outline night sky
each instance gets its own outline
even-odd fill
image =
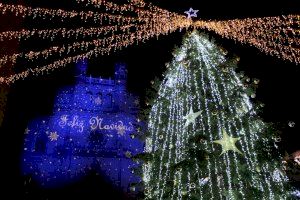
[[[231,53],[238,55],[241,59],[238,71],[244,71],[249,77],[260,79],[256,100],[263,102],[265,106],[261,115],[266,121],[279,122],[282,127],[282,135],[283,141],[281,145],[289,154],[299,149],[299,125],[298,114],[300,98],[299,93],[300,78],[299,66],[264,54],[255,48],[247,45],[242,45],[215,35],[210,34]],[[74,81],[72,74],[74,64],[64,69],[58,70],[48,75],[36,78],[31,78],[18,82],[11,87],[5,121],[1,130],[1,154],[3,154],[1,163],[4,168],[1,172],[1,184],[5,184],[4,190],[11,195],[23,195],[26,191],[23,185],[23,178],[20,174],[19,161],[22,145],[23,133],[29,120],[41,115],[49,115],[52,110],[53,103],[57,89]],[[146,89],[150,87],[150,82],[156,76],[162,79],[162,74],[166,69],[164,64],[172,59],[172,51],[176,45],[180,46],[184,32],[178,31],[169,35],[153,39],[141,44],[132,46],[108,56],[99,57],[89,61],[88,73],[95,77],[113,77],[114,62],[125,62],[128,66],[128,90],[138,95],[143,99]],[[156,5],[178,13],[182,13],[192,7],[199,10],[198,18],[209,19],[227,19],[251,17],[276,16],[284,14],[294,14],[299,13],[300,4],[296,5],[297,0],[286,0],[279,3],[272,1],[241,1],[237,4],[233,1],[173,0],[150,0]],[[107,185],[91,175],[81,182],[58,190],[43,190],[36,186],[30,190],[34,194],[28,199],[58,199],[63,196],[75,199],[80,193],[88,199],[122,199]],[[26,0],[26,4],[46,7],[70,9],[77,9],[68,0]],[[44,24],[33,24],[26,21],[21,26],[28,27],[43,27]],[[99,186],[106,188],[107,194],[103,194],[96,191]],[[290,121],[294,121],[296,125],[293,129],[286,125]],[[30,42],[20,44],[20,49],[26,49]],[[115,193],[115,197],[104,198],[104,195]],[[1,2],[16,2],[14,1],[0,1]],[[52,27],[51,23],[46,25]]]

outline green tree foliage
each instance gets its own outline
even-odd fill
[[[142,170],[142,175],[146,199],[215,199],[219,200],[226,199],[257,199],[261,200],[280,199],[289,199],[286,177],[282,170],[281,160],[276,143],[276,136],[277,132],[261,120],[257,113],[260,105],[256,106],[249,99],[254,98],[258,80],[253,80],[235,72],[239,58],[232,56],[227,56],[225,50],[218,46],[206,35],[194,31],[184,38],[182,46],[174,51],[174,59],[167,66],[167,70],[152,105],[148,120],[148,133],[145,139],[145,153],[135,158],[143,161]]]

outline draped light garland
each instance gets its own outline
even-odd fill
[[[40,29],[9,31],[0,32],[0,41],[11,40],[43,39],[53,41],[57,39],[67,39],[64,44],[48,47],[43,50],[35,50],[0,56],[0,69],[4,67],[8,62],[15,64],[21,58],[30,61],[30,66],[26,66],[27,70],[15,74],[7,75],[0,74],[0,83],[10,84],[20,79],[23,79],[30,75],[39,75],[57,68],[60,68],[74,61],[95,56],[107,54],[113,50],[118,50],[138,42],[142,42],[156,36],[169,34],[179,29],[197,28],[212,31],[223,37],[254,46],[264,53],[299,64],[300,62],[300,15],[294,15],[271,17],[238,19],[223,21],[205,21],[201,20],[195,21],[188,19],[184,16],[160,8],[149,3],[146,3],[141,0],[134,0],[126,4],[117,4],[110,2],[99,0],[76,0],[76,3],[84,5],[88,9],[102,11],[71,11],[60,9],[34,8],[29,6],[5,4],[0,3],[0,14],[12,13],[19,17],[46,20],[59,20],[63,22],[79,22],[84,25],[87,21],[90,27],[66,28]],[[40,58],[51,63],[41,67],[36,63]],[[53,55],[59,55],[60,59],[53,61]]]
[[[218,21],[198,21],[193,25],[197,28],[204,28],[208,30],[213,31],[219,35],[223,37],[236,40],[236,41],[254,46],[263,52],[298,64],[300,63],[300,16],[294,15],[287,15],[289,16],[274,17],[254,18],[250,18],[242,20],[234,19],[236,20]]]

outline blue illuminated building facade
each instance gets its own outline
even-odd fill
[[[113,79],[107,79],[95,78],[86,75],[87,65],[87,61],[77,62],[76,84],[71,86],[67,86],[61,89],[56,97],[54,105],[53,114],[49,116],[31,120],[25,132],[24,151],[22,158],[22,167],[24,175],[31,177],[45,187],[57,187],[78,180],[91,170],[95,171],[108,179],[113,185],[122,190],[127,192],[130,188],[131,183],[139,181],[139,178],[134,175],[131,168],[137,165],[129,158],[134,155],[143,151],[143,145],[139,140],[134,138],[132,134],[137,132],[136,127],[140,123],[137,117],[138,107],[139,101],[137,97],[127,92],[126,90],[127,70],[125,64],[115,64],[115,74]]]

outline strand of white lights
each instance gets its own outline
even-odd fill
[[[84,3],[86,7],[91,5],[98,9],[102,7],[105,7],[106,11],[122,12],[127,11],[134,11],[135,9],[135,7],[130,4],[125,4],[119,5],[108,1],[98,0],[77,0],[75,1],[79,4]]]
[[[216,76],[218,72],[216,69],[216,65],[221,64],[219,63],[224,62],[224,58],[220,54],[220,58],[216,60],[212,61],[211,59],[206,59],[204,58],[209,58],[209,56],[206,52],[211,52],[212,48],[216,48],[210,45],[207,45],[207,41],[203,40],[202,39],[203,45],[203,49],[206,49],[205,54],[207,55],[203,55],[203,59],[206,66],[210,66],[210,69],[207,74],[208,76],[209,83],[212,93],[213,100],[214,100],[215,107],[216,111],[218,108],[216,103],[218,102],[221,103],[221,94],[217,84],[216,80],[212,74],[210,74],[210,72],[214,72]],[[231,130],[230,123],[228,123],[228,120],[226,120],[223,113],[217,115],[218,120],[219,134],[220,139],[221,137],[221,129],[222,127],[226,127],[226,123],[227,121],[228,132],[232,132],[229,130]],[[239,190],[240,194],[242,195],[242,199],[245,199],[243,191],[243,185],[241,181],[241,177],[238,170],[238,167],[234,167],[241,190]],[[228,107],[229,106],[231,106],[230,103],[228,96],[227,88],[224,87],[225,86],[224,82],[222,82],[223,86],[224,96],[227,100]],[[237,158],[235,153],[233,154],[234,166],[238,166],[238,163]],[[229,156],[225,153],[226,161],[228,164],[229,169],[230,167],[230,163],[232,163],[230,160]],[[213,57],[217,57],[219,55],[217,55]]]
[[[202,107],[201,98],[202,98],[199,91],[200,91],[200,88],[198,86],[198,81],[201,81],[197,79],[196,73],[197,73],[199,69],[195,73],[194,72],[194,76],[192,80],[194,81],[193,85],[194,83],[196,90],[195,92],[196,96],[195,95],[196,99],[197,107],[200,111],[203,110]],[[200,193],[199,196],[200,199],[204,198],[203,197],[202,186],[203,186],[201,182],[201,177],[202,179],[204,172],[203,174],[199,168],[199,167],[198,163],[197,158],[194,158],[196,165],[196,169],[197,175],[198,180],[197,181],[199,185],[198,185]],[[200,125],[200,130],[205,131],[205,125],[204,127],[203,117],[204,117],[201,112],[199,117]],[[208,148],[207,144],[205,144],[205,150],[209,149]],[[193,135],[195,138],[196,132],[194,130]],[[207,169],[210,175],[210,169]],[[196,147],[195,143],[194,145],[194,149]],[[209,160],[208,165],[210,165],[210,161]],[[219,183],[218,186],[220,187]],[[200,59],[198,58],[197,58],[198,60]],[[203,142],[204,144],[204,141]]]
[[[162,186],[160,189],[160,185],[159,185],[160,197],[158,198],[162,199],[163,197],[164,192],[166,184],[166,178],[170,175],[169,172],[169,168],[171,160],[172,152],[172,150],[170,150],[170,145],[174,145],[172,144],[173,140],[173,136],[175,135],[174,131],[174,127],[172,127],[173,123],[168,123],[167,130],[165,134],[166,138],[162,149],[161,164],[163,164],[159,167],[160,171],[160,176],[164,176],[161,180],[163,180]],[[169,122],[171,121],[175,121],[176,113],[176,102],[174,102],[174,99],[170,98],[171,101],[169,106],[168,109],[170,111],[169,116],[170,116],[168,120]],[[169,156],[168,157],[166,165],[166,172],[165,171],[164,175],[161,174],[163,165],[165,165],[165,164],[162,163],[163,156],[165,155],[165,151],[168,149],[169,150],[168,155],[165,156]],[[163,88],[167,88],[166,84]],[[174,77],[170,77],[168,78],[172,78]],[[174,94],[175,96],[177,95],[175,94]]]
[[[98,9],[104,6],[106,11],[119,12],[121,13],[126,12],[137,12],[145,14],[151,14],[151,12],[166,13],[168,12],[169,14],[169,11],[165,10],[153,5],[154,4],[148,3],[146,4],[144,1],[140,0],[135,0],[131,1],[127,4],[121,4],[123,5],[116,4],[112,2],[100,0],[76,0],[76,2],[80,4],[82,3],[86,6],[90,6],[91,5]]]
[[[93,45],[93,46],[97,45],[98,46],[104,46],[109,43],[113,41],[113,39],[117,36],[111,36],[113,37],[108,37],[103,39],[99,39],[90,41],[85,41],[77,42],[77,41],[71,44],[66,46],[64,45],[60,47],[58,46],[51,47],[47,49],[45,49],[41,51],[36,51],[38,52],[31,51],[27,53],[20,53],[9,55],[5,55],[2,57],[0,57],[0,67],[7,63],[8,62],[12,62],[10,63],[15,64],[18,58],[24,57],[26,59],[32,61],[41,57],[45,59],[47,59],[47,58],[55,53],[59,53],[60,55],[65,52],[67,54],[76,52],[78,50],[86,49]],[[125,31],[130,29],[130,25],[124,27],[120,27],[121,31]]]
[[[253,150],[254,148],[254,143],[257,138],[253,138],[253,136],[254,132],[249,127],[247,132],[246,128],[242,125],[244,124],[242,117],[236,117],[237,123],[234,119],[234,126],[237,127],[238,122],[241,128],[241,135],[246,138],[248,139],[240,140],[241,144],[243,152],[244,152],[247,165],[248,166],[250,167],[250,171],[254,174],[255,173],[257,173],[256,168],[258,163],[256,157],[257,159],[257,155],[255,151],[250,151],[250,145]],[[241,81],[238,78],[234,70],[230,69],[229,72],[231,76],[233,79],[231,83],[231,84],[236,85],[242,85]],[[248,98],[243,95],[241,100],[245,100],[241,103],[245,103],[247,105],[247,109],[243,112],[245,114],[251,110],[252,106],[249,101],[249,98]],[[253,182],[255,187],[259,187],[259,189],[264,193],[264,189],[261,181],[257,181],[254,177],[251,177],[252,182]],[[230,110],[231,112],[236,114],[237,116],[238,112],[237,109],[234,110]],[[235,108],[237,108],[241,105],[238,105],[235,101],[235,104],[234,102]],[[222,73],[221,76],[222,81],[224,81],[224,78]]]
[[[182,131],[183,124],[181,122],[181,116],[183,116],[182,109],[182,105],[178,104],[176,105],[177,109],[176,124],[177,125],[175,130],[180,130]],[[177,144],[178,136],[177,134],[175,145],[174,143],[175,152],[175,156],[174,163],[178,163],[179,162],[179,158],[178,151],[179,149]],[[174,177],[177,182],[179,179],[179,173],[182,173],[178,170],[177,170]],[[176,191],[176,187],[174,187],[172,194],[172,199],[174,199],[174,195],[179,191]],[[174,131],[173,129],[173,134],[175,135],[177,131]],[[179,96],[180,95],[176,89],[177,95],[177,96]],[[178,185],[177,190],[179,190],[179,184],[177,183]],[[182,99],[179,100],[183,101]],[[180,79],[177,80],[180,81]],[[176,197],[175,198],[176,200]]]
[[[176,155],[173,151],[174,148],[178,148],[174,142],[173,142],[176,137],[176,132],[173,130],[176,130],[176,126],[175,128],[176,123],[169,124],[172,125],[172,126],[170,130],[171,134],[169,149],[169,159],[167,164],[168,166],[168,173],[166,173],[168,177],[169,176],[171,175],[169,174],[170,163],[175,164],[177,161],[178,160]],[[175,97],[174,101],[172,103],[172,105],[171,105],[174,112],[173,112],[171,120],[175,122],[177,120],[178,116],[178,99],[175,98],[178,97],[179,95],[177,90],[174,95]],[[173,177],[169,177],[172,178],[174,178],[174,174]],[[164,184],[168,183],[166,182],[166,180]],[[179,122],[178,120],[177,122]],[[173,159],[172,157],[173,155]]]
[[[179,117],[182,116],[180,112],[181,105],[178,104],[178,102],[175,106],[176,112],[175,120],[177,121],[175,130],[182,130],[181,125],[179,122],[181,122],[182,119]],[[178,168],[174,175],[174,186],[176,182],[177,186],[178,184],[177,188],[175,187],[173,187],[172,196],[171,194],[171,199],[174,199],[174,197],[176,193],[179,189],[179,185],[177,181],[179,180],[179,170]],[[174,163],[178,163],[178,146],[177,144],[178,136],[177,134],[176,140],[174,145],[175,151],[174,155],[175,153]],[[176,94],[176,97],[179,98],[179,94],[177,90],[175,90]],[[175,76],[175,75],[171,76],[168,79],[175,80],[173,79],[177,77],[172,77]],[[174,80],[172,85],[168,86],[166,87],[174,87],[174,82]],[[176,131],[172,130],[174,131],[172,133],[175,137]],[[177,81],[179,82],[179,78],[181,77],[178,77]],[[172,70],[174,70],[173,68]],[[166,84],[168,84],[167,82]]]
[[[185,157],[183,154],[185,149],[184,146],[184,141],[183,143],[185,133],[187,132],[187,127],[185,127],[185,120],[183,120],[183,115],[184,117],[187,113],[185,112],[190,110],[183,106],[188,104],[188,102],[186,98],[184,99],[183,97],[182,101],[183,103],[184,104],[180,105],[179,112],[180,131],[179,134],[177,130],[174,130],[175,134],[177,134],[176,146],[177,154],[177,160],[178,162],[182,161]],[[176,57],[174,61],[177,70],[177,74],[179,75],[179,81],[182,82],[180,83],[185,85],[187,84],[186,79],[188,75],[181,65],[181,63],[180,62],[176,62]],[[183,188],[187,188],[182,184],[182,179],[184,179],[184,175],[186,174],[182,174],[187,172],[181,168],[180,167],[179,174],[179,179],[181,184],[179,184],[180,188],[178,192],[179,198],[182,199],[183,192]]]
[[[185,136],[185,141],[183,140],[185,147],[191,148],[190,147],[189,142],[190,136],[195,136],[196,128],[196,123],[195,123],[193,124],[192,125],[192,131],[191,133],[187,131],[186,132]],[[193,82],[192,82],[194,77],[192,75],[191,71],[187,69],[186,72],[188,73],[187,80],[188,91],[192,91],[192,88]],[[191,180],[190,173],[188,170],[187,177],[187,182],[188,192],[189,200],[191,197]],[[187,99],[188,103],[189,101],[190,107],[193,107],[194,102],[195,98],[194,94],[193,96],[188,96]],[[196,161],[195,166],[193,166],[194,170],[196,167],[196,173],[198,173],[197,168],[198,164]],[[186,107],[186,110],[189,110],[189,107]],[[185,159],[187,159],[186,157],[185,155]],[[198,110],[194,111],[197,112]],[[188,65],[187,68],[189,67]],[[186,105],[188,105],[187,103]]]
[[[93,51],[91,52],[96,55],[95,56],[108,54],[112,50],[116,51],[118,49],[122,49],[122,47],[126,47],[133,44],[137,41],[141,41],[144,42],[144,38],[140,35],[143,35],[146,31],[146,34],[148,34],[148,38],[150,38],[154,36],[150,34],[160,34],[154,32],[149,34],[146,29],[146,25],[141,25],[141,30],[136,31],[135,33],[131,33],[131,35],[115,35],[111,37],[110,36],[111,40],[106,40],[105,44],[106,44],[110,45],[104,48],[99,46],[103,45],[102,40],[94,40],[95,45],[97,48]],[[9,84],[14,82],[17,80],[26,78],[29,74],[38,75],[41,73],[30,73],[31,69],[28,69],[23,72],[11,75],[12,76],[6,77],[0,77],[0,83],[2,83]],[[54,69],[59,68],[56,66],[64,67],[60,64],[55,66],[51,65],[47,65],[47,71],[51,71]],[[115,43],[112,42],[115,41]],[[61,62],[64,63],[64,61]],[[66,59],[61,59],[64,60]]]
[[[34,8],[21,5],[17,5],[5,4],[0,3],[0,14],[5,14],[9,12],[13,13],[17,16],[23,17],[23,18],[27,17],[31,17],[34,19],[38,17],[45,19],[47,18],[52,19],[56,17],[59,17],[61,21],[64,21],[70,19],[79,18],[85,22],[87,22],[87,20],[91,20],[101,25],[104,20],[109,20],[110,23],[118,23],[118,25],[120,25],[124,23],[131,23],[137,21],[136,17],[125,16],[121,15],[116,15],[105,13],[101,13],[90,11],[68,11],[61,9],[56,9],[38,8]]]
[[[156,128],[155,124],[156,126],[155,120],[157,120],[157,119],[154,115],[154,113],[157,113],[159,108],[158,104],[154,104],[150,113],[149,118],[148,128],[151,134],[151,136],[147,138],[146,139],[145,146],[145,150],[148,154],[149,153],[155,152],[154,145],[155,144],[153,131],[152,130]],[[145,185],[145,189],[146,193],[149,198],[153,198],[152,193],[153,195],[153,189],[151,186],[150,180],[154,175],[153,168],[153,164],[150,162],[143,164],[143,174]]]
[[[188,159],[186,154],[185,156],[187,148],[186,144],[187,145],[186,141],[188,136],[188,127],[185,127],[185,120],[183,120],[183,116],[185,116],[190,109],[193,103],[189,103],[189,99],[187,95],[186,98],[182,100],[182,104],[179,105],[179,117],[180,127],[179,129],[180,131],[178,135],[178,130],[174,129],[174,131],[177,135],[177,143],[179,146],[178,151],[179,149],[178,161],[183,161],[181,160]],[[177,63],[175,62],[177,66],[176,68],[177,70],[176,74],[179,75],[179,81],[181,85],[184,84],[184,85],[189,87],[189,85],[188,81],[190,74],[184,68],[178,59],[178,57],[185,57],[186,53],[185,49],[183,48],[180,53],[183,54],[177,56],[174,61],[177,61]],[[186,180],[187,176],[187,172],[185,170],[181,170],[180,172],[181,178],[182,179]],[[182,194],[186,195],[187,190],[186,192],[187,185],[183,185],[180,189],[180,194]],[[186,183],[184,184],[188,184],[190,183]],[[183,190],[184,188],[184,192],[183,194]]]
[[[198,106],[202,111],[200,103],[201,102],[201,98],[204,98],[202,97],[201,97],[198,91],[199,91],[196,78],[195,78],[196,76],[196,74],[193,75],[195,76],[193,79],[194,81],[194,83],[196,87],[196,91],[197,97]],[[208,161],[208,173],[211,174],[210,170],[211,168],[217,171],[214,174],[217,174],[218,172],[217,170],[218,166],[217,164],[216,166],[216,162],[214,162],[214,166],[211,166],[211,164],[209,160]],[[206,85],[203,81],[203,71],[202,74],[202,90],[204,91],[207,89],[205,88],[207,84]],[[200,115],[200,122],[202,127],[204,127],[202,119],[203,117],[204,116]],[[201,188],[202,186],[201,180],[199,180],[199,187]],[[197,44],[196,43],[199,41],[195,40],[197,41],[193,42],[193,43]],[[197,59],[201,61],[201,59],[199,58]],[[210,175],[209,175],[210,179],[212,180],[210,176]],[[208,149],[207,145],[206,148],[207,149]],[[199,191],[203,192],[201,190]],[[212,189],[211,192],[212,194]],[[193,39],[195,39],[194,37]]]
[[[231,106],[232,104],[228,96],[228,91],[232,90],[230,89],[232,88],[228,88],[229,86],[228,84],[224,84],[225,82],[225,80],[221,78],[221,84],[223,88],[224,92],[224,96],[227,101],[227,106],[229,107],[229,111],[234,114],[233,109]],[[241,135],[240,131],[238,131],[238,129],[235,123],[235,119],[229,122],[232,122],[230,123],[228,123],[229,130],[232,130],[231,124],[232,123],[234,127],[236,129],[234,129],[237,135],[237,136],[242,137],[240,136],[244,137],[245,136]],[[238,181],[240,182],[239,186],[241,189],[239,191],[242,196],[242,198],[244,198],[243,187],[243,185],[241,181],[241,177],[239,173],[238,168],[235,168],[238,176]],[[235,165],[237,166],[238,163],[237,158],[235,153],[233,156]],[[244,153],[244,157],[245,156],[247,156],[247,154],[245,151],[245,147],[241,141],[241,143],[242,149]],[[223,111],[221,114],[223,122],[227,121],[226,120]],[[248,160],[248,158],[246,157],[246,163]]]
[[[213,31],[219,35],[226,38],[235,40],[239,42],[249,44],[256,47],[261,51],[265,53],[270,55],[275,56],[284,60],[288,60],[297,64],[300,64],[300,37],[299,39],[300,31],[300,15],[288,15],[286,16],[269,17],[257,18],[237,19],[224,21],[204,21],[200,20],[194,23],[194,27],[208,30]]]
[[[208,129],[206,133],[209,137],[209,141],[213,141],[214,140],[212,131],[211,130],[211,121],[210,116],[211,118],[211,113],[208,105],[209,103],[207,98],[205,98],[205,100],[204,105],[207,118]],[[202,69],[201,75],[202,89],[204,93],[204,95],[202,96],[206,97],[207,95],[207,91],[209,90],[208,85],[208,83],[205,83],[204,78],[204,73],[206,73],[207,69],[205,69],[210,67],[206,65],[202,65],[201,71]],[[209,179],[213,181],[212,176],[211,169],[217,169],[218,165],[219,166],[216,161],[217,160],[213,160],[212,164],[214,165],[208,165],[209,171]],[[204,60],[205,58],[201,59],[202,55],[203,57],[205,56],[203,47],[200,42],[198,48],[200,60],[199,58],[200,61]],[[226,169],[227,173],[229,182],[229,191],[230,193],[231,185],[231,180],[230,169],[228,173],[228,166],[227,164]],[[209,184],[211,196],[212,199],[216,198],[214,195],[213,187],[211,181]],[[213,151],[215,151],[214,145],[210,144],[208,150],[210,149]],[[199,42],[200,41],[196,39],[196,36],[194,36],[194,40],[195,42]],[[226,163],[224,159],[222,163]]]
[[[146,8],[146,4],[142,1],[138,0],[134,1],[132,1],[128,4],[119,5],[111,2],[98,0],[77,0],[77,3],[85,3],[86,6],[92,5],[97,8],[101,8],[101,6],[104,6],[107,12],[108,11],[119,12],[123,13],[124,11],[137,13],[138,17],[138,21],[144,21],[148,22],[152,21],[153,25],[153,27],[149,30],[153,30],[157,25],[162,26],[167,26],[168,22],[172,19],[176,19],[173,21],[180,22],[178,23],[182,24],[177,27],[181,29],[186,28],[192,25],[192,20],[186,18],[185,16],[174,13],[160,8],[149,3],[147,5],[148,11]],[[171,26],[170,29],[172,29]]]
[[[210,52],[213,47],[210,43],[208,46],[206,42],[205,44],[204,38],[203,41],[197,41],[201,44],[200,52],[202,51],[202,55],[204,63],[207,68],[208,83],[209,87],[212,92],[213,101],[215,105],[215,109],[217,109],[217,107],[215,103],[219,101],[221,99],[219,90],[216,84],[214,84],[214,80],[213,76],[211,76],[214,71],[213,70],[215,64],[210,62],[212,61],[210,60],[211,56],[208,56],[207,53]],[[221,130],[226,127],[224,123],[223,125],[220,118],[220,115],[217,115],[218,121],[217,125],[219,130],[218,133],[219,133],[219,137],[221,137]],[[228,155],[226,153],[224,156],[228,168],[227,173],[229,172],[230,174],[230,159]],[[223,59],[219,60],[221,61],[217,61],[218,63],[222,61]],[[224,122],[224,119],[221,120]],[[203,44],[202,45],[201,42],[203,42]],[[197,39],[199,39],[198,36]],[[214,58],[216,57],[215,55]],[[229,193],[231,192],[230,190]]]
[[[91,45],[95,46],[100,44],[105,44],[105,40],[106,41],[112,38],[107,38],[103,39],[95,40],[87,42],[85,41],[79,42],[75,42],[70,45],[66,46],[68,47],[62,46],[63,47],[54,46],[44,50],[36,52],[31,51],[27,53],[22,53],[14,54],[10,56],[5,56],[1,58],[0,59],[0,67],[7,63],[8,62],[12,62],[10,63],[15,64],[18,58],[24,57],[26,59],[32,62],[33,61],[41,57],[45,59],[46,59],[56,53],[62,54],[62,53],[66,52],[67,55],[71,53],[75,53],[78,50],[83,50],[83,49],[87,50]]]
[[[169,142],[166,142],[166,146],[163,147],[163,151],[162,155],[165,155],[164,150],[168,150],[168,159],[166,165],[166,171],[162,180],[164,180],[163,182],[161,196],[160,194],[160,199],[162,199],[167,181],[166,179],[170,176],[169,172],[170,162],[172,161],[171,156],[172,158],[172,150],[171,146],[173,142],[173,138],[175,134],[173,130],[174,130],[174,123],[168,123],[168,125],[166,135],[169,137],[165,140]],[[171,112],[170,111],[170,116],[169,121],[175,121],[176,115],[176,102],[172,101],[171,102],[169,108]]]
[[[190,172],[188,172],[188,195],[190,200],[191,196],[191,181],[190,178],[191,180],[190,176]]]
[[[200,110],[203,110],[201,102],[203,102],[200,100],[204,97],[199,93],[199,91],[203,91],[205,90],[205,86],[203,78],[203,67],[205,66],[201,66],[201,69],[198,69],[196,73],[202,73],[200,81],[202,86],[201,90],[198,86],[198,81],[195,77],[197,77],[195,73],[194,76],[195,76],[193,79],[196,90],[197,106]],[[204,117],[201,112],[199,119],[200,119],[200,128],[201,126],[204,133],[206,131],[203,120],[204,118]],[[211,168],[212,164],[211,164],[210,160],[207,160],[208,163],[207,168],[208,176],[210,179],[211,181]],[[200,199],[203,199],[201,198],[203,191],[202,193],[202,189],[203,185],[201,181],[201,177],[199,177],[198,180],[200,191]],[[218,174],[218,170],[219,166],[214,162],[214,169],[216,170],[215,174]],[[207,142],[205,141],[204,143],[206,152],[207,151],[209,151],[209,148]],[[222,189],[220,185],[220,183],[218,180],[218,186],[220,189],[220,200],[222,197],[221,195]],[[200,56],[201,55],[196,55],[199,57],[197,58],[200,62],[201,61]],[[210,185],[210,188],[212,194],[212,185]],[[207,176],[204,176],[204,177],[208,177]],[[198,71],[201,70],[201,72]],[[203,174],[202,176],[203,178]],[[213,150],[214,152],[214,149]],[[198,164],[197,165],[198,167]]]
[[[264,197],[264,199],[268,199],[273,198],[272,189],[269,181],[267,176],[265,174],[269,172],[263,169],[262,168],[263,173],[264,174],[262,174],[264,178],[263,179],[259,184],[260,189],[263,191],[268,190],[270,196],[268,197]],[[253,139],[253,135],[256,135],[257,137],[256,131],[253,131],[249,123],[248,124],[248,129],[251,140],[250,138],[250,144],[253,150],[254,148],[254,141],[259,139],[258,137],[254,138]],[[246,104],[246,108],[248,112],[252,109],[252,106],[250,102],[248,97],[244,94],[243,93],[243,98],[244,102],[242,102]],[[258,166],[257,155],[255,151],[253,151],[254,158],[256,165],[257,166],[254,166],[252,171],[254,171],[255,167],[257,167]],[[262,182],[265,183],[265,188],[262,187]],[[271,169],[269,165],[267,164],[266,168],[269,169]],[[243,122],[240,119],[241,123]],[[235,77],[237,78],[236,74]],[[246,142],[247,144],[247,141]]]
[[[189,26],[189,22],[183,24],[179,21],[175,21],[178,19],[174,18],[169,20],[165,27],[160,26],[153,30],[149,32],[148,26],[150,25],[146,24],[138,26],[135,26],[136,30],[136,32],[132,33],[129,35],[128,34],[119,36],[119,35],[115,36],[115,38],[116,44],[112,44],[108,43],[108,47],[107,48],[100,51],[99,49],[93,52],[96,56],[100,54],[103,55],[110,52],[112,48],[115,52],[118,49],[122,49],[122,47],[126,47],[130,45],[134,44],[134,41],[139,42],[137,41],[141,41],[143,42],[155,36],[157,36],[161,34],[167,34],[176,30],[177,30],[178,26],[184,26],[180,28],[184,28]],[[15,81],[14,77],[19,77],[15,80],[23,78],[26,77],[31,73],[26,73],[24,72],[21,77],[20,77],[20,73],[10,76],[10,79],[5,79],[4,77],[0,77],[0,83],[4,83],[9,84]],[[12,80],[10,81],[7,80]]]
[[[152,140],[152,142],[145,145],[149,145],[148,147],[146,146],[146,148],[150,150],[150,153],[153,153],[157,151],[160,146],[159,144],[160,134],[159,136],[160,131],[160,127],[162,124],[161,118],[162,114],[162,107],[161,102],[157,101],[156,104],[154,111],[152,110],[149,118],[153,126],[149,127],[150,134],[151,132],[150,140]],[[152,179],[158,176],[154,173],[156,173],[155,166],[156,163],[151,163],[151,167],[147,175],[147,172],[143,172],[146,173],[146,176],[150,177],[151,180],[154,180]],[[153,193],[155,196],[155,190],[157,190],[159,189],[155,187],[158,185],[156,185],[153,187],[150,182],[148,188],[146,188],[151,197],[152,198]]]
[[[123,46],[122,44],[125,42],[129,45],[134,43],[135,42],[133,37],[123,38],[120,36],[110,37],[109,39],[117,41],[112,46],[112,41],[107,42],[105,42],[110,44],[110,46],[104,48],[100,47],[103,43],[98,40],[94,40],[94,41],[96,48],[88,52],[89,53],[82,54],[75,56],[66,58],[56,61],[52,64],[46,65],[40,68],[38,67],[34,69],[28,69],[22,72],[15,74],[11,75],[8,77],[0,77],[0,83],[10,84],[20,79],[24,79],[30,75],[34,75],[36,76],[44,73],[48,73],[48,72],[73,62],[77,61],[78,59],[82,59],[91,57],[91,55],[95,55],[96,56],[100,54],[103,55],[108,54],[113,50],[115,50]],[[106,40],[108,39],[103,39]]]
[[[179,176],[178,181],[179,179],[178,186],[178,196],[179,200],[183,199],[182,198],[182,169],[180,169]]]
[[[198,94],[198,101],[201,102],[201,99],[205,97],[204,96],[206,96],[206,85],[204,81],[204,66],[202,66],[201,69],[201,78],[200,80],[201,84],[199,84],[203,87],[199,88],[197,81],[195,84],[196,88],[196,91],[203,91],[203,97],[201,94]],[[211,180],[212,174],[211,170],[213,166],[209,158],[207,161],[207,174],[210,180]],[[204,142],[205,146],[205,150],[209,152],[210,150],[215,151],[214,147],[210,142],[206,141]],[[201,125],[203,128],[203,133],[205,133],[209,130],[207,130],[205,125],[204,124],[204,120],[203,122],[204,117],[201,112],[200,117],[200,121]],[[204,104],[202,107],[200,103],[199,102],[200,107],[198,108],[205,111],[205,114],[207,114],[207,100],[205,99],[203,103]],[[212,182],[209,182],[208,184],[210,192],[212,195],[211,199],[212,198],[214,198],[212,184]],[[209,141],[213,141],[212,136],[213,135],[209,134]],[[199,180],[200,189],[202,189],[202,187],[201,180]],[[218,167],[214,161],[214,168],[216,169]],[[199,57],[199,61],[201,61],[200,56],[202,55],[198,55]]]
[[[160,156],[159,173],[159,180],[163,180],[158,183],[158,191],[160,191],[160,194],[159,199],[162,199],[162,197],[164,190],[163,186],[164,188],[165,177],[162,177],[162,168],[165,167],[165,162],[164,164],[163,160],[165,156],[165,152],[166,150],[169,137],[168,130],[169,130],[169,126],[168,128],[167,126],[167,130],[165,130],[166,128],[165,126],[163,130],[162,129],[162,134],[164,135],[162,147],[162,152]],[[172,115],[172,107],[170,106],[168,106],[167,112],[169,112],[168,115],[169,116],[171,117]],[[163,182],[162,185],[161,187],[161,182]],[[170,126],[170,123],[167,125]],[[168,159],[167,163],[169,161]],[[172,105],[172,102],[171,103]]]
[[[50,39],[51,41],[58,37],[68,38],[75,37],[77,40],[80,36],[81,37],[83,38],[88,36],[92,37],[95,36],[99,37],[101,34],[105,34],[105,35],[111,32],[115,32],[119,30],[123,31],[127,30],[131,27],[136,26],[133,24],[127,24],[129,25],[118,26],[118,25],[99,27],[93,27],[89,28],[85,27],[82,27],[75,29],[60,28],[54,29],[45,29],[41,30],[37,29],[29,30],[14,31],[10,31],[0,32],[0,41],[18,39],[20,42],[21,38],[25,40],[30,38],[31,37],[36,36],[39,38],[46,39]]]
[[[245,113],[250,111],[252,109],[252,105],[250,104],[249,97],[248,97],[244,94],[242,99],[242,103],[247,105],[247,110],[246,109]],[[221,74],[222,83],[223,83],[225,90],[225,95],[227,99],[227,102],[230,102],[228,95],[228,91],[230,90],[229,85],[224,85],[225,81],[223,78],[223,75]],[[270,192],[270,196],[265,198],[267,198],[267,199],[271,198],[272,199],[274,198],[272,190],[272,188],[269,181],[267,177],[266,178],[265,176],[264,181],[268,181],[266,183]],[[246,140],[241,140],[246,142],[246,144],[250,141],[250,142],[253,146],[254,140],[252,140],[244,139]],[[234,124],[236,131],[237,129],[237,127],[236,122],[237,121],[233,120],[233,126]],[[267,163],[266,168],[267,169],[270,170],[271,168]],[[249,128],[250,132],[250,136],[252,136],[253,131],[250,129]],[[234,71],[232,70],[231,70],[234,76],[236,76]],[[236,84],[236,82],[234,81],[230,83],[232,84]],[[283,189],[283,183],[281,183],[282,188],[280,189]],[[232,108],[231,107],[230,111],[233,112]],[[244,150],[244,146],[242,143],[242,147]],[[254,172],[254,168],[252,168],[252,172]],[[246,152],[249,154],[250,154],[250,152]],[[256,155],[253,157],[256,158]],[[253,149],[255,148],[253,147],[252,147]],[[248,159],[247,157],[246,159]],[[250,164],[249,166],[251,166]],[[266,171],[267,174],[267,170]],[[239,119],[240,121],[240,118]],[[242,122],[241,123],[242,125]],[[250,157],[251,159],[251,156]]]

